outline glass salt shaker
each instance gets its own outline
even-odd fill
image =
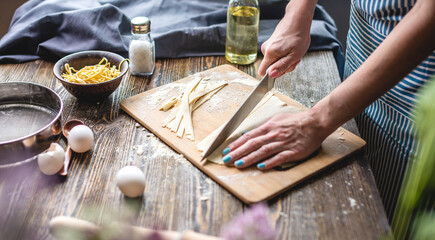
[[[131,20],[132,36],[132,40],[129,47],[129,59],[131,63],[130,66],[130,72],[132,75],[147,76],[152,75],[155,67],[155,45],[153,40],[150,35],[150,29],[151,21],[146,17],[136,17]]]

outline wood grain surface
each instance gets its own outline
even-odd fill
[[[175,150],[215,181],[235,195],[246,204],[251,204],[268,200],[287,190],[342,159],[360,149],[366,144],[364,140],[342,128],[336,131],[325,139],[319,152],[307,160],[289,169],[279,170],[260,171],[254,166],[241,170],[209,162],[201,162],[202,158],[197,148],[197,144],[221,125],[227,122],[253,89],[252,83],[257,84],[256,79],[245,73],[229,65],[221,65],[174,82],[142,93],[123,100],[121,104],[121,108]],[[158,110],[163,102],[179,95],[197,76],[208,79],[212,83],[223,81],[230,83],[217,93],[207,102],[193,112],[192,119],[195,136],[194,142],[185,137],[181,138],[167,128],[162,128],[162,121],[172,113]],[[293,106],[300,111],[307,110],[304,106],[290,98],[274,90],[276,96],[289,106]],[[248,85],[238,82],[248,81]]]
[[[34,160],[12,167],[0,166],[0,239],[52,239],[48,231],[48,223],[52,217],[60,215],[72,216],[102,224],[117,220],[144,227],[178,231],[191,230],[217,236],[224,225],[247,207],[229,192],[213,181],[184,158],[169,147],[120,109],[120,102],[124,99],[204,70],[227,63],[224,56],[158,60],[153,77],[135,77],[127,74],[117,91],[106,99],[94,103],[77,100],[65,90],[52,74],[53,62],[37,61],[21,64],[0,65],[0,82],[21,81],[35,82],[47,86],[59,93],[64,102],[63,122],[69,119],[82,119],[95,133],[95,143],[91,151],[83,154],[73,154],[70,174],[66,179],[59,176],[45,176],[39,170]],[[372,174],[363,153],[359,152],[268,202],[275,227],[278,232],[278,239],[377,239],[388,234],[390,230]],[[331,52],[314,52],[306,55],[295,71],[278,79],[275,85],[280,91],[309,108],[339,84],[338,72]],[[144,197],[136,199],[125,198],[116,187],[116,175],[119,169],[128,165],[137,166],[145,172],[147,186]],[[256,71],[261,59],[251,66],[238,66],[239,69],[258,79]],[[355,124],[352,120],[343,127],[358,135]]]

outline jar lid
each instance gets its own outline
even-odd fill
[[[150,26],[151,22],[150,22],[149,18],[145,17],[136,17],[131,20],[131,22],[132,32],[135,33],[144,34],[150,32]]]

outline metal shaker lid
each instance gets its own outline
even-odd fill
[[[149,18],[145,17],[136,17],[131,20],[131,24],[132,32],[135,33],[140,34],[144,34],[150,32],[150,26],[151,22],[150,22]]]

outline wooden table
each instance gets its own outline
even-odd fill
[[[21,64],[0,65],[0,82],[21,81],[35,82],[49,87],[59,93],[64,102],[63,120],[82,119],[95,133],[95,145],[89,153],[74,154],[70,174],[66,179],[59,176],[45,176],[39,171],[35,161],[9,168],[0,168],[0,239],[50,239],[48,223],[52,217],[60,215],[72,216],[100,223],[122,219],[138,226],[177,231],[191,230],[217,236],[223,226],[243,210],[248,207],[205,175],[180,155],[173,151],[147,130],[140,126],[119,107],[120,100],[227,62],[224,57],[201,57],[193,58],[158,60],[154,75],[148,78],[131,76],[127,74],[117,91],[106,99],[95,103],[79,101],[67,92],[52,74],[53,62],[37,61]],[[377,239],[391,231],[370,169],[362,151],[347,158],[338,164],[269,202],[272,218],[279,235],[278,239]],[[280,91],[308,107],[312,106],[340,83],[338,73],[331,51],[307,53],[295,71],[278,79],[275,86]],[[142,169],[146,176],[147,186],[144,197],[136,199],[126,199],[116,187],[116,175],[119,169],[127,165],[135,165]],[[238,67],[258,79],[257,70],[260,60],[249,66]],[[358,135],[354,121],[350,121],[343,126]]]

